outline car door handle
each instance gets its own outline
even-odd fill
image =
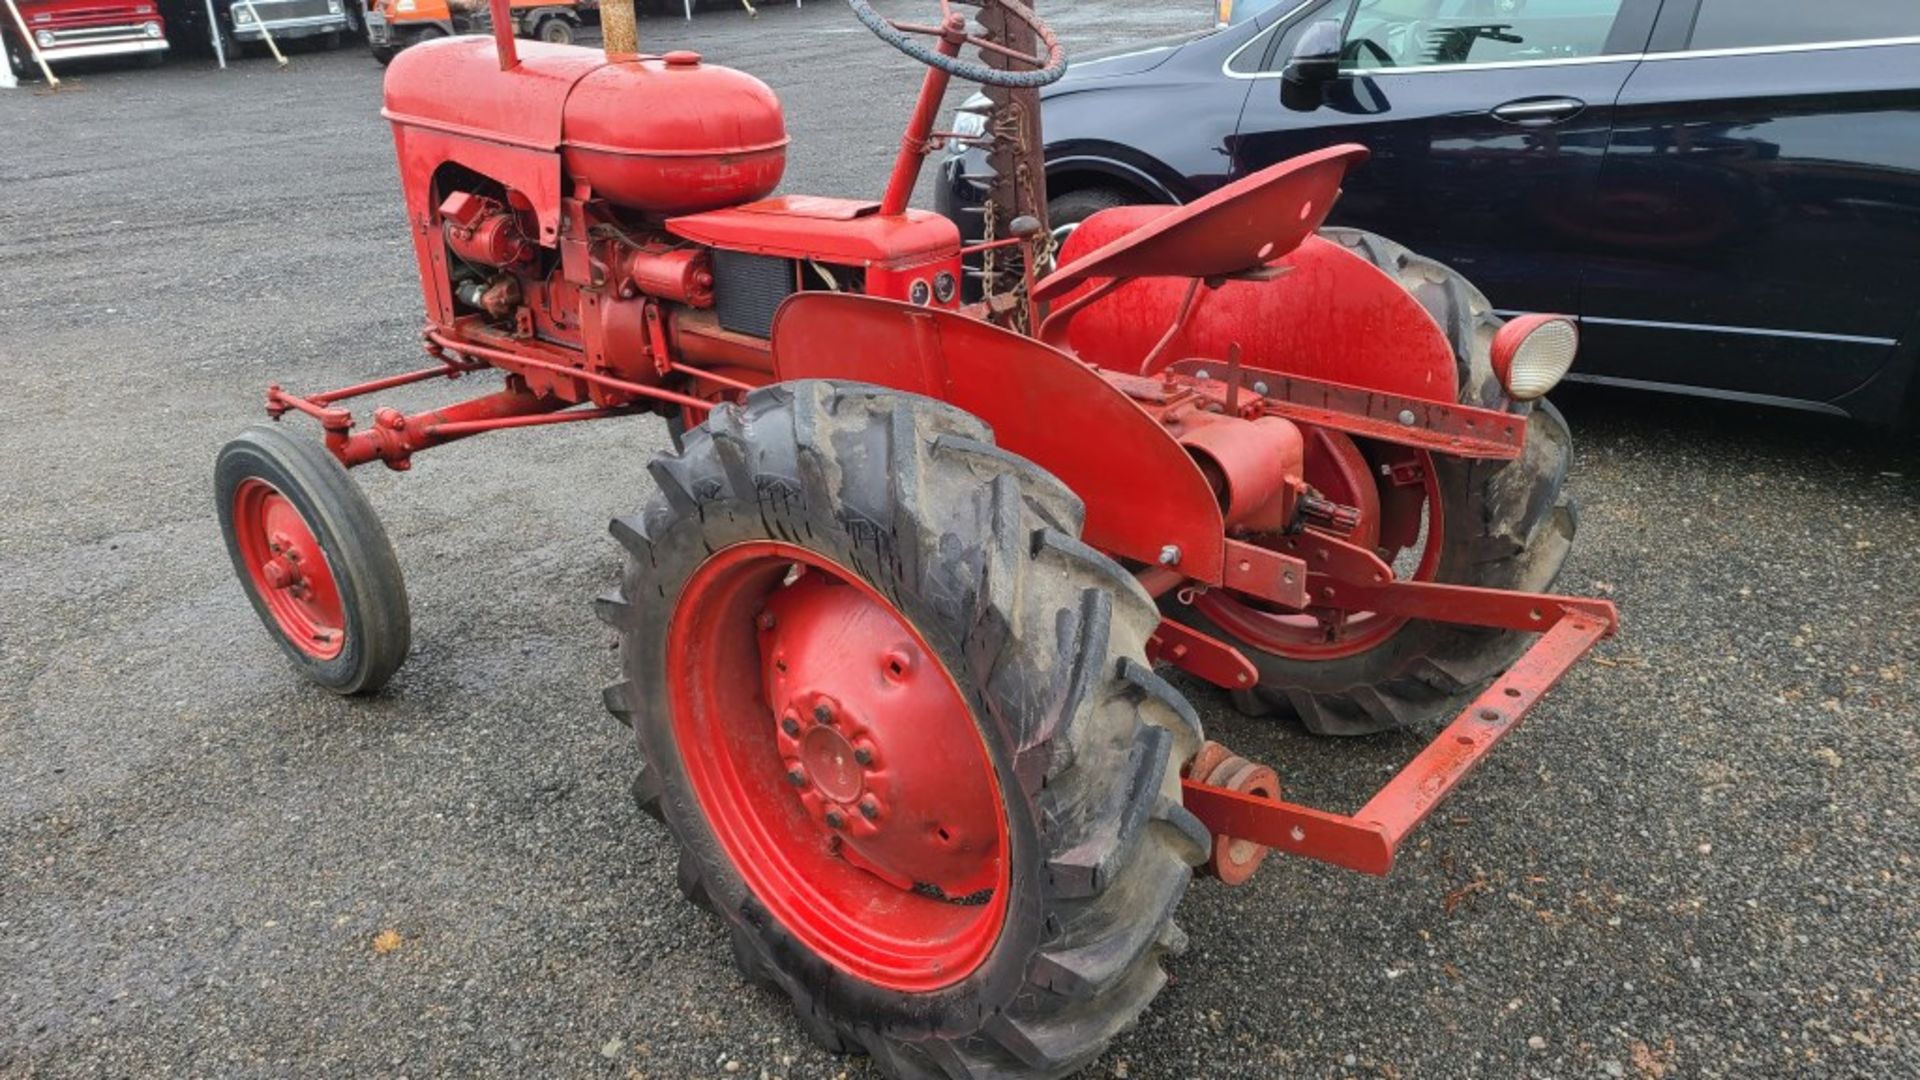
[[[1536,126],[1556,124],[1572,119],[1585,109],[1586,103],[1580,99],[1569,97],[1519,99],[1492,108],[1491,115],[1500,120],[1511,123]]]

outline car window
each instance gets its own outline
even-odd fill
[[[1298,41],[1310,26],[1319,21],[1343,19],[1352,0],[1279,0],[1263,10],[1279,7],[1288,8],[1286,26],[1260,36],[1232,58],[1229,68],[1236,72],[1249,73],[1279,71],[1291,55]]]
[[[1237,25],[1250,20],[1279,5],[1284,0],[1217,0],[1216,7],[1217,22],[1221,25]]]
[[[1343,66],[1360,69],[1401,68],[1474,63],[1564,60],[1601,55],[1625,0],[1361,0],[1346,37]]]
[[[1705,0],[1698,14],[1690,49],[1713,49],[1770,46],[1920,36],[1920,0],[1848,0],[1844,3],[1812,3],[1807,0]]]

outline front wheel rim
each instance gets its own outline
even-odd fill
[[[254,591],[261,600],[279,633],[303,654],[321,662],[337,658],[345,646],[346,632],[344,605],[331,566],[316,535],[295,506],[279,489],[262,479],[248,478],[235,489],[232,508],[232,529],[241,560]]]
[[[892,604],[850,570],[813,552],[782,542],[760,541],[726,547],[703,562],[680,593],[669,627],[666,656],[676,667],[670,693],[673,733],[689,785],[718,843],[758,901],[807,948],[844,972],[897,992],[928,992],[962,981],[989,956],[1007,920],[1011,845],[998,775],[965,697],[939,658]]]

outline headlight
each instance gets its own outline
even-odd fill
[[[36,40],[42,49],[52,47],[55,43],[55,38],[52,32],[43,30],[36,33]]]
[[[233,20],[236,25],[244,25],[253,23],[253,15],[250,9],[243,7],[233,11]]]
[[[1578,329],[1572,320],[1559,315],[1526,315],[1510,321],[1497,332],[1492,345],[1491,357],[1493,368],[1511,398],[1520,401],[1534,400],[1548,393],[1566,376],[1573,364],[1578,351]]]
[[[147,37],[154,39],[160,39],[163,35],[163,27],[158,21],[151,21],[144,24],[143,28]]]
[[[976,137],[985,135],[988,115],[992,108],[992,103],[984,92],[976,92],[964,101],[958,108],[952,122],[952,130],[957,136]],[[957,140],[950,147],[955,153],[966,149],[966,143]]]

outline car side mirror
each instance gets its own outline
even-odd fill
[[[1324,103],[1326,86],[1340,76],[1343,24],[1340,20],[1325,20],[1310,25],[1300,37],[1282,69],[1281,80],[1281,100],[1284,107],[1297,111],[1312,111]]]

